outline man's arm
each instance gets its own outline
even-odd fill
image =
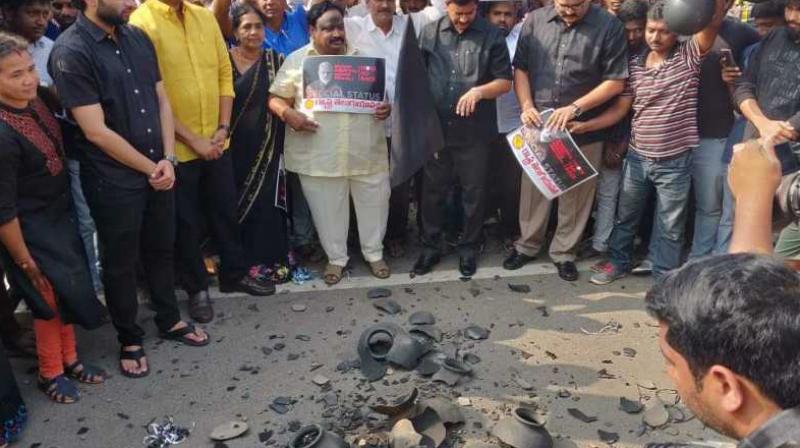
[[[769,141],[761,142],[753,140],[735,146],[732,160],[729,168],[728,181],[735,201],[734,225],[731,243],[729,249],[730,253],[742,252],[771,253],[773,249],[772,244],[772,217],[773,199],[781,179],[781,168],[772,145]]]
[[[604,111],[598,116],[583,122],[574,121],[569,123],[568,127],[569,131],[575,134],[580,134],[608,128],[621,121],[629,112],[633,103],[633,97],[626,95],[619,95],[614,101],[610,107]]]
[[[159,105],[159,109],[161,120],[162,137],[163,141],[163,149],[165,156],[171,156],[175,155],[175,126],[173,114],[170,103],[162,82],[161,81],[156,84],[156,89]]]
[[[233,103],[234,92],[233,87],[233,73],[227,46],[221,33],[217,29],[216,34],[216,49],[218,65],[219,93],[220,91],[219,108],[218,128],[211,141],[223,147],[230,128],[231,114]]]
[[[493,35],[493,39],[490,43],[488,62],[489,66],[487,71],[493,80],[481,85],[475,86],[462,95],[456,106],[455,114],[465,117],[473,114],[478,103],[483,99],[491,100],[510,91],[512,87],[511,81],[513,76],[508,48],[502,35],[498,32]],[[478,57],[477,53],[471,57]]]
[[[777,144],[792,140],[797,140],[798,136],[797,128],[793,127],[790,122],[778,120],[772,120],[766,117],[757,102],[754,98],[747,98],[739,104],[739,108],[742,113],[758,130],[760,136]]]
[[[275,115],[285,123],[293,130],[299,132],[315,132],[319,125],[318,123],[310,119],[304,114],[296,110],[291,106],[295,101],[291,98],[285,98],[272,94],[269,97],[268,105],[273,114]]]
[[[140,153],[118,134],[106,126],[104,113],[99,103],[91,105],[75,107],[70,110],[75,120],[88,140],[113,159],[130,168],[151,177],[157,165]]]
[[[232,39],[233,37],[233,28],[232,21],[230,16],[231,0],[212,0],[210,9],[214,15],[216,19],[222,34],[225,38]]]
[[[710,23],[703,29],[694,35],[693,38],[697,44],[701,55],[705,55],[712,48],[718,34],[726,13],[725,11],[727,0],[716,0],[714,14]]]

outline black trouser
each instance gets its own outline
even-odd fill
[[[88,174],[81,179],[85,196],[97,228],[101,251],[102,277],[108,308],[112,321],[118,333],[118,340],[123,345],[141,345],[144,332],[137,324],[137,263],[141,260],[153,307],[156,312],[155,323],[161,332],[168,331],[181,319],[174,288],[175,196],[173,191],[158,192],[148,187],[132,190],[117,188]]]
[[[487,164],[489,149],[485,143],[477,143],[469,146],[448,146],[437,153],[424,165],[424,177],[422,203],[424,242],[429,251],[441,251],[445,222],[445,202],[452,189],[456,177],[461,185],[461,203],[464,214],[463,232],[459,245],[459,252],[463,255],[475,255],[482,240],[482,228],[485,212],[485,191]]]
[[[237,217],[237,197],[230,150],[226,150],[221,158],[212,161],[198,160],[180,163],[177,168],[176,195],[177,215],[176,257],[178,262],[178,277],[183,287],[189,295],[208,289],[208,275],[203,259],[202,244],[204,237],[201,223],[205,222],[221,259],[219,275],[220,283],[229,284],[239,282],[246,274],[248,269],[241,243],[241,237]]]
[[[18,305],[18,300],[12,299],[5,286],[4,279],[4,273],[2,265],[0,263],[0,338],[4,342],[11,342],[20,336],[22,330],[15,317],[15,311]]]
[[[500,210],[500,229],[503,237],[515,237],[520,236],[519,215],[520,190],[522,170],[511,150],[504,134],[499,134],[497,138],[493,141],[490,148],[489,169],[487,176],[487,201],[490,205],[487,209],[487,214],[492,214],[495,210]]]
[[[410,201],[410,193],[411,177],[403,183],[392,188],[390,197],[389,212],[385,237],[385,241],[400,241],[405,240],[407,232]],[[391,154],[391,139],[387,139],[387,148]]]

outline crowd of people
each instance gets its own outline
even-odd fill
[[[742,439],[782,409],[796,408],[799,392],[795,373],[799,359],[790,342],[798,336],[797,314],[798,278],[767,258],[740,255],[702,258],[731,251],[771,251],[770,233],[757,246],[744,243],[775,191],[757,201],[742,172],[749,153],[767,150],[774,178],[800,170],[800,0],[771,0],[751,6],[718,0],[710,24],[683,39],[668,28],[663,2],[566,0],[539,3],[526,1],[421,0],[313,0],[308,4],[271,0],[190,2],[175,0],[8,0],[2,3],[0,51],[0,256],[9,290],[0,284],[0,330],[6,349],[39,358],[38,387],[56,403],[79,401],[79,384],[101,384],[107,372],[79,359],[73,325],[94,329],[110,319],[118,335],[120,373],[129,378],[144,378],[150,371],[137,318],[138,290],[146,290],[160,336],[195,348],[209,344],[209,334],[180,315],[175,290],[188,293],[190,321],[207,324],[215,317],[209,290],[212,271],[221,291],[266,296],[304,270],[302,264],[327,259],[321,278],[331,286],[344,278],[353,233],[371,274],[382,280],[392,275],[386,259],[406,253],[411,202],[415,202],[422,251],[412,269],[416,275],[427,275],[454,246],[463,277],[475,275],[488,221],[495,220],[509,252],[502,267],[515,271],[534,259],[548,241],[548,225],[556,223],[548,251],[561,279],[574,282],[580,276],[575,263],[588,234],[595,263],[590,282],[604,286],[637,269],[652,272],[657,284],[648,297],[648,309],[662,324],[662,349],[683,397],[709,425]],[[408,28],[414,34],[427,76],[418,82],[429,90],[444,142],[410,179],[391,185],[392,113],[404,100],[395,89]],[[364,55],[385,60],[386,100],[371,113],[309,112],[304,106],[303,66],[308,57]],[[522,125],[567,131],[599,175],[550,202],[522,172],[504,136]],[[0,447],[15,439],[27,415],[4,354],[0,366]],[[782,231],[775,252],[800,261],[800,226],[793,222]],[[14,311],[23,299],[33,314],[33,337],[15,321]],[[739,352],[753,350],[752,342],[774,351],[765,365]],[[797,410],[784,414],[777,426],[799,428]],[[730,163],[739,163],[739,185],[727,182]],[[710,290],[721,297],[712,304],[703,293]],[[320,64],[323,84],[332,68]],[[706,322],[720,329],[708,339]],[[740,210],[743,196],[756,206]],[[212,252],[220,262],[209,267]]]

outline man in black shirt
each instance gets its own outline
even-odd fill
[[[522,111],[521,121],[526,125],[542,125],[563,131],[571,121],[584,121],[600,114],[597,108],[623,92],[628,72],[625,31],[620,20],[588,0],[555,0],[553,4],[530,13],[523,26],[513,64],[515,69],[514,86]],[[558,226],[549,252],[561,278],[568,281],[578,280],[578,273],[574,262],[576,248],[581,238],[591,212],[597,179],[590,179],[559,197]],[[516,241],[514,251],[503,263],[505,269],[519,269],[534,258],[543,246],[550,214],[551,203],[537,189],[530,180],[523,176],[520,203],[520,239]],[[576,142],[592,165],[599,169],[602,155],[602,132],[595,131],[575,136]],[[554,111],[547,123],[541,123],[539,113],[551,107]]]
[[[442,248],[445,216],[444,203],[456,176],[461,184],[464,215],[463,233],[459,242],[460,272],[465,277],[473,276],[477,268],[477,254],[482,238],[482,228],[485,212],[485,181],[490,143],[497,133],[495,98],[511,90],[511,66],[505,39],[500,30],[477,16],[478,0],[447,0],[447,16],[429,24],[421,31],[420,44],[426,64],[435,104],[445,138],[445,146],[425,164],[422,203],[423,240],[426,247],[414,266],[414,272],[419,275],[427,274],[439,260]]]
[[[737,81],[734,98],[742,113],[749,122],[744,136],[745,140],[757,135],[771,140],[776,144],[787,143],[796,157],[800,156],[800,75],[800,0],[789,0],[785,6],[786,26],[775,29],[765,37],[754,54],[743,76]],[[783,230],[776,246],[776,253],[786,258],[795,260],[800,259],[800,226],[796,223],[792,223]]]
[[[81,162],[81,182],[96,225],[103,253],[103,279],[109,311],[121,345],[120,368],[123,375],[136,378],[148,375],[149,369],[142,347],[143,330],[137,325],[136,267],[140,255],[156,312],[155,320],[162,337],[195,346],[209,344],[208,335],[181,320],[174,289],[175,204],[174,199],[174,127],[170,105],[162,85],[154,48],[143,32],[124,24],[136,4],[133,0],[87,0],[85,9],[74,25],[63,33],[54,48],[49,63],[61,101],[79,127],[74,143]]]

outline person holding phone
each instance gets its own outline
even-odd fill
[[[696,206],[694,230],[690,258],[695,258],[715,253],[725,253],[730,236],[729,229],[719,227],[723,211],[724,184],[726,173],[726,166],[722,159],[727,139],[733,127],[735,120],[733,103],[731,97],[731,85],[725,82],[724,72],[735,72],[741,65],[743,51],[749,46],[759,41],[760,37],[754,28],[733,18],[726,17],[720,27],[718,36],[711,51],[702,63],[698,102],[698,129],[700,140],[698,146],[693,153],[692,168],[692,180]],[[726,5],[726,12],[731,6],[730,0]]]

